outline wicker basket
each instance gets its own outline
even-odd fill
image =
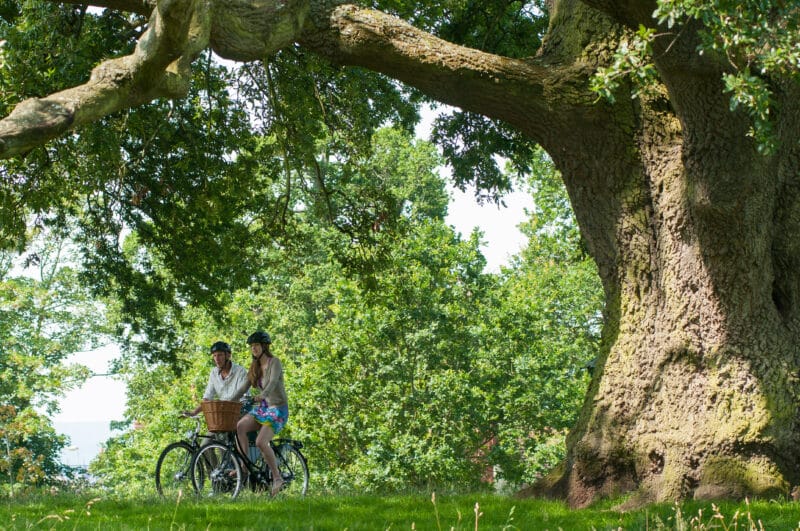
[[[212,401],[202,401],[201,406],[209,431],[214,432],[229,432],[236,431],[236,425],[240,417],[241,403],[237,401],[233,401],[214,400]]]

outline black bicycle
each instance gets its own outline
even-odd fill
[[[156,488],[159,494],[166,497],[176,497],[179,492],[185,492],[189,489],[194,489],[191,477],[191,466],[193,458],[200,449],[201,429],[201,422],[200,417],[194,416],[195,427],[187,432],[184,439],[170,444],[165,447],[158,458],[155,471],[155,478]]]
[[[195,490],[199,496],[222,496],[234,498],[247,486],[254,492],[271,492],[272,475],[259,450],[252,443],[248,450],[248,456],[239,451],[235,434],[228,433],[225,443],[217,442],[202,447],[194,456],[191,467],[191,479]],[[278,467],[284,482],[280,493],[285,496],[304,496],[308,490],[309,475],[306,457],[300,452],[304,445],[300,441],[287,439],[269,441],[277,460]]]

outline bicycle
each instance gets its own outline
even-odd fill
[[[174,497],[181,491],[185,491],[187,487],[194,485],[191,479],[191,464],[193,458],[200,448],[201,430],[201,422],[200,417],[194,416],[195,427],[187,432],[184,439],[167,445],[162,451],[157,461],[155,472],[155,480],[157,492],[163,497]]]
[[[237,497],[244,488],[244,469],[246,469],[249,486],[253,492],[270,491],[272,483],[271,472],[257,447],[251,445],[247,454],[251,453],[255,460],[251,460],[251,455],[242,455],[235,434],[229,432],[225,443],[215,442],[203,447],[193,457],[191,468],[191,477],[194,489],[199,496],[227,496],[232,499]],[[284,482],[280,492],[287,496],[303,496],[307,493],[309,478],[309,474],[306,457],[299,451],[303,448],[302,442],[290,439],[278,439],[269,442],[276,457],[278,467]]]

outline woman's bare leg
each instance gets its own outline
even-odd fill
[[[249,432],[259,430],[259,425],[253,416],[249,414],[247,414],[240,419],[237,424],[237,437],[241,453],[249,459],[248,451],[249,445],[247,434]]]
[[[260,449],[265,460],[271,471],[273,479],[271,493],[274,496],[280,489],[284,482],[277,465],[276,457],[269,443],[274,438],[274,433],[271,426],[267,424],[262,426],[256,439],[256,444]]]

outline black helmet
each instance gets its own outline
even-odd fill
[[[225,342],[221,341],[217,341],[211,345],[210,350],[210,354],[217,351],[221,351],[225,352],[229,354],[231,353],[231,348],[229,344]]]
[[[263,331],[256,331],[247,338],[247,344],[260,343],[264,343],[269,344],[271,343],[271,339],[269,334]]]

